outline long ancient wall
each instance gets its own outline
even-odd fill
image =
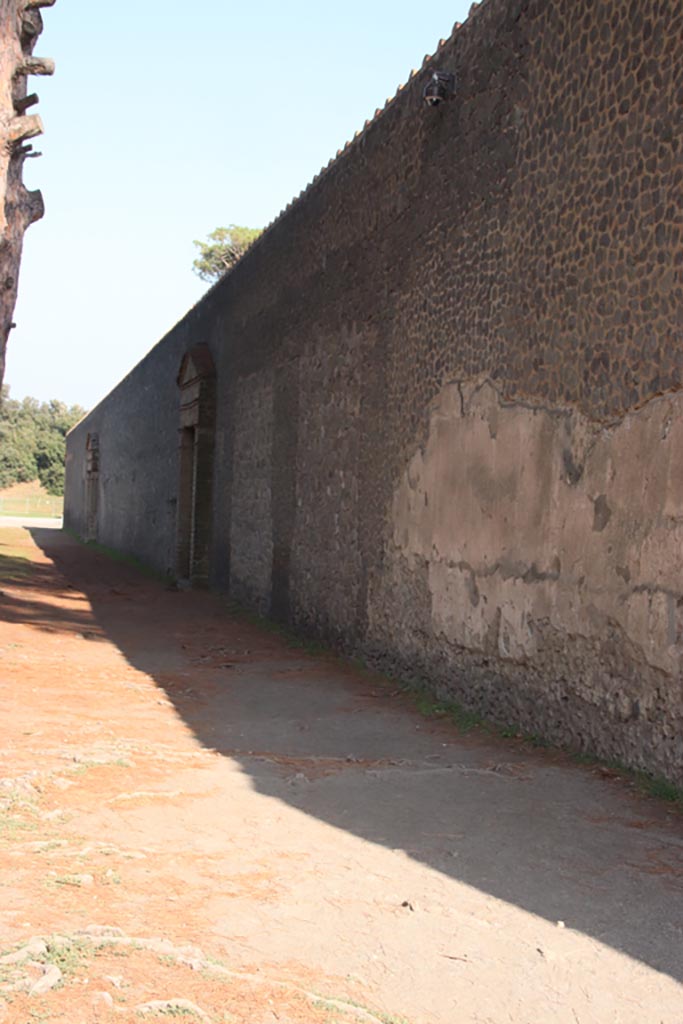
[[[392,670],[429,679],[438,690],[498,720],[683,781],[683,244],[683,7],[669,0],[484,0],[417,74],[267,231],[247,255],[68,437],[66,521],[77,532],[90,534],[172,573],[177,571],[180,393],[176,380],[185,352],[206,344],[216,366],[212,496],[194,510],[210,527],[208,562],[211,582],[261,610],[363,654]],[[456,72],[457,96],[437,109],[426,108],[421,92],[433,68]],[[97,474],[88,471],[87,436],[99,442]]]

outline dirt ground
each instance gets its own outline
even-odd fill
[[[315,656],[232,613],[219,595],[173,591],[138,571],[77,544],[59,531],[34,525],[0,530],[0,1022],[161,1022],[171,1017],[238,1024],[507,1024],[683,1024],[683,818],[606,771],[576,764],[565,757],[423,717],[392,683],[327,656]]]

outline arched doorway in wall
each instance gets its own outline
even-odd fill
[[[99,444],[99,435],[95,433],[88,433],[86,443],[86,499],[85,503],[86,517],[85,541],[96,541],[98,532],[99,469],[99,459],[100,455]]]
[[[215,369],[209,347],[200,343],[187,352],[182,360],[177,380],[180,391],[179,471],[177,518],[176,574],[179,581],[196,586],[207,586],[209,577],[209,556],[211,529],[215,422]]]

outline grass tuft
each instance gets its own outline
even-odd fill
[[[433,697],[426,688],[412,686],[408,687],[403,686],[404,691],[413,699],[416,708],[424,717],[446,719],[457,727],[460,732],[467,733],[476,728],[482,727],[486,724],[481,716],[462,707],[458,702],[445,700],[438,700]]]
[[[32,821],[28,821],[15,815],[0,812],[0,839],[11,841],[17,839],[23,839],[23,833],[29,831],[36,831],[37,827],[37,823]]]
[[[87,944],[77,939],[67,939],[60,937],[47,940],[47,953],[40,957],[41,962],[57,966],[65,976],[72,975],[88,962],[91,950]]]
[[[79,888],[83,887],[83,882],[77,874],[67,874],[65,875],[57,876],[47,879],[47,884],[61,886]]]
[[[160,1015],[164,1016],[183,1017],[197,1017],[197,1012],[188,1007],[172,1005],[165,1007],[160,1007],[155,1009],[152,1015],[149,1010],[137,1011],[140,1016],[146,1017]]]
[[[683,813],[683,788],[679,787],[665,779],[657,776],[652,776],[641,772],[637,772],[636,777],[637,783],[640,788],[649,795],[661,800],[676,804]]]
[[[340,997],[339,1001],[321,996],[317,996],[313,1002],[315,1006],[335,1015],[330,1019],[330,1024],[337,1021],[348,1020],[348,1014],[345,1013],[343,1018],[339,1016],[340,1010],[340,1004],[359,1010],[371,1015],[384,1024],[411,1024],[407,1019],[401,1016],[389,1015],[380,1011],[370,1010],[361,1003],[346,996]]]

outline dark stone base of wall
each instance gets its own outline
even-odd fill
[[[358,652],[370,666],[395,678],[423,686],[441,700],[450,700],[500,727],[509,727],[524,735],[532,735],[549,744],[660,776],[678,786],[683,786],[683,714],[676,716],[663,707],[653,714],[641,715],[619,711],[618,700],[604,699],[597,703],[588,699],[565,679],[550,681],[532,666],[503,664],[490,657],[465,650],[436,652],[429,656],[416,650],[412,656],[372,647]],[[600,652],[577,652],[577,661],[585,663],[585,655],[594,661]]]

